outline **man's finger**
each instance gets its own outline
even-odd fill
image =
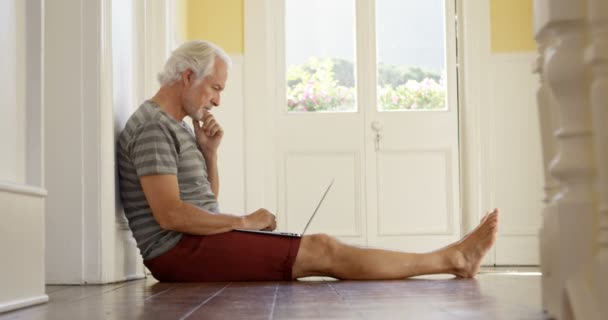
[[[201,128],[200,123],[198,120],[192,119],[192,122],[195,133],[198,133]]]
[[[215,136],[223,132],[222,128],[218,125],[219,126],[214,127],[212,130],[211,136]]]
[[[217,123],[214,119],[210,119],[204,122],[204,129],[208,132],[213,126],[217,124]]]
[[[205,132],[209,135],[213,135],[214,131],[218,126],[217,123],[213,123],[205,127]]]

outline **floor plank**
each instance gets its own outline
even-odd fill
[[[82,309],[85,306],[91,306],[95,304],[88,301],[98,301],[112,295],[110,293],[118,289],[130,286],[136,284],[136,282],[123,282],[123,283],[103,285],[95,285],[71,286],[62,290],[53,291],[48,293],[49,299],[49,303],[35,306],[28,308],[7,313],[4,315],[0,315],[0,319],[59,319],[62,314],[64,309],[71,311],[76,308]]]
[[[274,319],[360,319],[359,315],[347,304],[342,299],[329,284],[332,282],[322,281],[320,282],[301,282],[285,283],[279,287],[277,299],[274,314]]]
[[[172,288],[166,289],[163,286],[163,291],[147,299],[140,299],[132,302],[127,305],[122,305],[117,309],[113,307],[111,316],[105,319],[180,319],[184,318],[205,303],[214,297],[219,292],[229,285],[228,283],[202,283],[200,284],[170,284]],[[152,286],[152,289],[158,288],[164,283],[157,283]]]
[[[50,298],[50,303],[0,315],[0,320],[17,319],[235,319],[487,319],[547,319],[541,309],[540,286],[540,275],[536,269],[516,269],[494,268],[484,270],[476,279],[456,280],[449,276],[430,276],[398,281],[333,281],[327,278],[313,278],[306,281],[284,282],[185,283],[159,283],[154,278],[100,286],[47,286],[47,293]]]
[[[69,289],[75,286],[67,285],[48,285],[47,287],[46,285],[46,290],[45,290],[47,295],[51,293],[56,292],[62,290]]]
[[[233,314],[242,315],[248,315],[247,319],[270,319],[273,311],[278,285],[280,284],[276,283],[260,282],[262,283],[232,283],[215,297],[202,305],[190,315],[189,319],[226,319],[226,312],[228,311]]]

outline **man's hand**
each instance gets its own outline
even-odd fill
[[[209,111],[204,111],[203,117],[201,121],[203,122],[203,126],[201,128],[200,122],[193,119],[193,125],[197,142],[201,150],[206,157],[216,155],[224,133],[223,129],[215,119],[213,115]]]
[[[276,229],[276,217],[266,209],[259,209],[254,212],[244,217],[244,229],[253,230],[259,230],[272,231]]]

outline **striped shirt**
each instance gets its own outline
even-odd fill
[[[192,129],[168,115],[154,101],[145,101],[131,116],[120,135],[117,144],[117,159],[119,176],[120,194],[126,217],[143,259],[151,259],[161,255],[175,246],[182,237],[181,233],[162,229],[154,217],[141,186],[139,177],[148,175],[169,174],[177,176],[181,200],[198,207],[214,213],[219,212],[218,204],[208,180],[206,162],[198,147]]]

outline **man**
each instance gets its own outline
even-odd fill
[[[473,277],[478,271],[482,258],[495,242],[498,214],[496,209],[484,217],[478,227],[460,241],[430,253],[417,254],[353,247],[324,234],[306,235],[301,238],[240,232],[233,229],[274,230],[276,226],[275,216],[264,208],[244,216],[221,213],[217,201],[219,186],[217,154],[224,132],[210,111],[220,105],[220,96],[225,87],[231,60],[222,49],[206,41],[193,41],[184,44],[174,51],[159,76],[161,87],[154,97],[142,104],[130,118],[119,138],[117,151],[121,197],[130,226],[146,265],[159,281],[228,281],[251,280],[290,280],[307,276],[330,276],[341,279],[400,279],[423,274],[447,273],[466,278]],[[187,114],[192,120],[193,130],[182,121]]]

